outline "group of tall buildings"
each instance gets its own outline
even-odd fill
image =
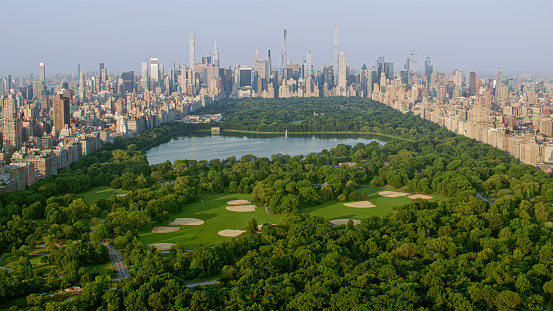
[[[0,81],[0,97],[2,130],[0,159],[3,165],[0,170],[0,192],[25,188],[41,178],[54,174],[117,137],[126,138],[161,124],[181,119],[201,107],[221,99],[258,97],[269,98],[347,96],[369,97],[404,112],[410,111],[459,133],[493,145],[511,154],[525,163],[535,165],[547,171],[553,167],[553,156],[552,79],[537,79],[526,76],[503,78],[502,69],[493,77],[478,77],[474,71],[466,75],[460,69],[448,74],[436,71],[428,56],[421,73],[418,64],[418,52],[415,48],[409,55],[402,70],[395,72],[393,63],[380,56],[370,68],[363,64],[357,74],[347,62],[346,53],[339,48],[339,24],[334,29],[334,63],[317,70],[313,68],[311,51],[307,52],[301,62],[295,63],[288,58],[288,32],[284,29],[282,53],[275,62],[269,49],[265,59],[255,50],[252,64],[222,68],[216,43],[212,52],[197,61],[195,53],[196,35],[189,34],[189,64],[177,62],[166,68],[157,57],[142,62],[140,76],[131,71],[109,76],[105,63],[100,63],[97,71],[83,72],[78,64],[77,74],[47,76],[45,63],[39,63],[39,79],[6,77]]]

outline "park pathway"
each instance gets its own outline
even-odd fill
[[[486,202],[490,205],[491,205],[491,202],[489,201],[484,197],[480,194],[478,193],[476,193],[476,196],[477,198]]]
[[[200,282],[200,283],[188,284],[185,286],[189,287],[204,286],[215,284],[218,280],[211,280],[213,281]]]

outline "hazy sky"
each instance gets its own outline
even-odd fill
[[[312,50],[312,60],[316,70],[333,63],[333,31],[335,22],[340,22],[340,51],[345,51],[348,64],[358,72],[363,63],[372,68],[378,56],[385,56],[387,61],[393,61],[396,72],[402,68],[413,47],[419,50],[419,69],[423,68],[425,56],[430,56],[436,69],[446,72],[459,68],[465,71],[495,72],[500,65],[504,72],[553,72],[553,0],[473,0],[453,1],[447,0],[311,1],[245,1],[233,0],[197,1],[89,0],[47,1],[14,0],[2,2],[0,13],[3,28],[0,32],[0,77],[38,75],[40,62],[45,62],[47,74],[77,72],[77,63],[85,71],[98,70],[98,63],[104,62],[109,74],[119,74],[123,71],[133,70],[139,74],[141,62],[149,58],[158,58],[167,70],[176,60],[189,63],[188,34],[196,33],[196,61],[212,52],[214,40],[219,48],[221,65],[225,67],[241,64],[252,65],[256,46],[264,59],[270,48],[274,66],[278,66],[283,38],[283,29],[288,29],[288,59],[300,64],[308,50]]]

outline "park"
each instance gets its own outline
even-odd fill
[[[251,202],[252,198],[251,194],[240,194],[225,192],[220,194],[210,194],[202,196],[192,203],[185,206],[180,213],[172,215],[170,223],[155,223],[153,229],[143,230],[138,233],[141,241],[146,244],[153,246],[163,251],[168,250],[174,244],[180,243],[184,245],[186,249],[192,249],[202,246],[214,246],[242,233],[248,223],[252,218],[256,219],[258,224],[278,224],[281,216],[268,214],[262,206],[249,211],[228,210],[233,200],[244,200],[244,203]],[[357,190],[359,197],[364,190],[367,195],[367,199],[375,207],[367,207],[363,206],[353,207],[346,205],[357,205],[353,202],[341,203],[335,200],[304,208],[303,212],[315,216],[319,216],[333,224],[345,224],[350,218],[357,224],[360,220],[373,216],[382,217],[389,213],[394,211],[394,207],[411,202],[419,196],[432,200],[444,200],[440,197],[421,195],[415,195],[414,199],[410,193],[403,193],[375,187],[365,186]],[[204,220],[202,225],[172,225],[178,230],[160,229],[172,226],[171,221],[180,219],[195,219]],[[390,195],[390,192],[400,194],[399,196]],[[230,234],[227,230],[233,230]],[[242,206],[252,206],[244,204]]]

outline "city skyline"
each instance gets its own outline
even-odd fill
[[[418,50],[420,59],[430,56],[435,67],[444,72],[460,69],[464,71],[493,72],[501,65],[505,72],[553,72],[552,43],[539,36],[539,29],[552,29],[553,22],[546,16],[553,6],[551,1],[526,1],[523,7],[516,1],[494,1],[454,3],[445,4],[435,1],[425,1],[416,5],[405,1],[395,1],[368,4],[352,1],[336,4],[328,1],[299,3],[281,2],[284,7],[293,5],[295,9],[287,11],[286,17],[271,13],[266,2],[253,6],[251,1],[241,1],[232,3],[214,2],[216,10],[206,9],[199,3],[183,4],[171,1],[163,1],[152,6],[143,1],[110,3],[108,11],[104,1],[69,6],[68,1],[36,2],[29,8],[21,9],[22,3],[6,3],[2,18],[9,24],[20,25],[0,34],[0,40],[19,44],[6,44],[0,59],[0,76],[39,76],[38,63],[46,63],[46,74],[76,72],[78,64],[84,72],[97,70],[99,63],[105,63],[109,74],[119,74],[126,71],[140,72],[140,63],[155,57],[167,68],[174,62],[189,63],[188,35],[195,32],[196,60],[213,53],[213,46],[215,41],[220,52],[221,68],[238,64],[251,65],[256,48],[265,56],[268,49],[273,52],[273,67],[278,67],[280,55],[283,51],[282,30],[288,29],[288,59],[295,63],[301,63],[307,56],[308,51],[312,51],[312,63],[315,70],[321,70],[323,65],[333,65],[334,23],[340,23],[340,52],[345,52],[352,69],[358,71],[364,63],[371,68],[379,56],[384,56],[399,69],[414,48]],[[30,28],[40,22],[61,30],[52,34],[25,40],[20,40]],[[85,23],[80,27],[68,27],[73,22],[82,22],[100,13],[106,22],[90,27]],[[137,18],[146,7],[151,18],[145,25]],[[294,17],[305,10],[313,12],[314,19],[298,19]],[[250,18],[241,20],[239,13],[246,9]],[[184,14],[183,8],[207,14]],[[51,18],[55,8],[56,16],[65,16],[60,20]],[[68,39],[81,35],[82,40],[75,42]],[[373,12],[389,12],[389,14],[378,14]],[[183,21],[178,16],[187,16]],[[25,24],[20,20],[26,17]]]

